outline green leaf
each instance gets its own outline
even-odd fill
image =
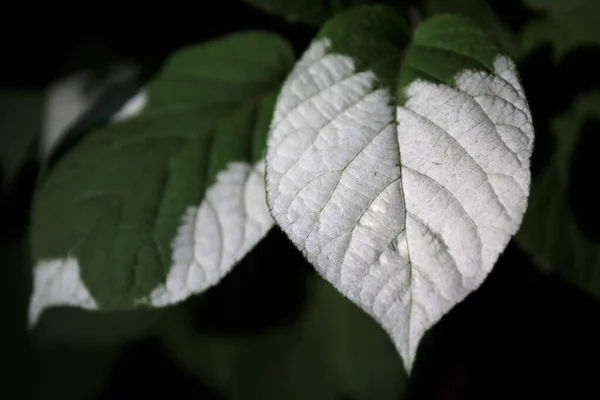
[[[533,146],[533,129],[529,109],[514,65],[490,33],[472,20],[456,15],[438,15],[421,23],[409,43],[407,24],[392,10],[383,6],[361,6],[337,15],[324,26],[282,87],[271,126],[267,155],[267,200],[275,221],[315,267],[333,285],[372,316],[387,330],[410,372],[419,342],[426,331],[463,298],[480,286],[520,224],[525,211],[530,181],[529,160]]]
[[[575,0],[571,1],[557,0],[524,0],[525,4],[535,10],[541,12],[544,16],[533,21],[528,24],[522,34],[522,43],[525,50],[530,51],[546,43],[552,44],[555,49],[556,58],[560,59],[571,50],[581,45],[590,44],[600,44],[600,3],[596,0]]]
[[[351,6],[366,3],[372,2],[372,0],[243,0],[248,3],[261,9],[266,12],[278,15],[293,23],[299,22],[315,26],[319,26],[329,18],[338,12]]]
[[[94,345],[86,346],[72,345],[64,342],[59,345],[37,348],[32,361],[33,369],[32,390],[34,399],[51,398],[58,398],[66,400],[79,400],[96,398],[106,381],[108,373],[118,357],[120,347],[116,346]]]
[[[174,307],[157,310],[133,310],[104,313],[90,313],[79,309],[59,307],[48,310],[37,326],[34,334],[27,336],[32,342],[32,364],[35,373],[32,378],[32,385],[36,399],[45,397],[69,400],[90,399],[98,398],[98,394],[106,389],[111,370],[122,354],[127,344],[159,335],[162,329],[171,323],[173,314],[178,309]]]
[[[407,384],[407,377],[398,358],[394,354],[393,345],[382,329],[369,317],[314,273],[308,280],[309,289],[306,310],[293,325],[251,335],[231,336],[201,334],[189,327],[189,317],[184,316],[178,321],[173,321],[164,332],[163,337],[167,346],[175,357],[188,370],[203,380],[210,381],[225,398],[235,400],[277,400],[281,399],[298,400],[308,399],[323,400],[346,398],[390,400],[400,398]]]
[[[214,284],[268,231],[272,224],[265,202],[262,162],[266,136],[276,94],[294,59],[292,50],[282,38],[266,32],[244,32],[180,50],[172,56],[146,89],[128,103],[114,121],[88,136],[61,159],[37,189],[33,207],[31,232],[33,259],[37,261],[29,319],[34,322],[41,310],[52,305],[69,304],[91,309],[124,309],[140,306],[161,306],[177,302]]]
[[[600,296],[600,244],[587,237],[580,229],[571,211],[568,196],[570,188],[570,172],[572,159],[581,135],[581,129],[586,118],[592,116],[600,118],[600,91],[581,94],[573,104],[571,111],[557,117],[552,122],[551,127],[555,142],[554,153],[550,163],[534,183],[532,187],[529,208],[517,237],[519,244],[530,253],[536,264],[543,269],[560,275],[590,293]]]
[[[460,14],[473,19],[486,26],[490,31],[510,54],[512,56],[517,58],[520,54],[520,48],[518,40],[507,25],[500,19],[496,15],[494,11],[487,1],[479,0],[425,0],[424,7],[428,15],[433,15],[443,13],[453,13]]]

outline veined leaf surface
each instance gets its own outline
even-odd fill
[[[132,99],[110,124],[88,136],[61,159],[37,189],[32,219],[32,252],[35,261],[34,286],[30,308],[30,322],[35,322],[42,310],[48,306],[67,304],[93,309],[120,309],[141,306],[161,306],[180,301],[215,284],[272,226],[264,195],[264,148],[275,99],[281,83],[293,65],[293,52],[284,40],[273,34],[261,32],[244,32],[181,50],[169,59],[144,92]]]
[[[342,13],[327,23],[289,76],[279,96],[268,141],[267,162],[267,198],[274,219],[323,276],[378,321],[392,337],[409,372],[413,364],[419,342],[426,330],[482,283],[521,222],[526,206],[530,183],[529,160],[533,144],[531,116],[513,64],[487,32],[468,18],[440,14],[422,23],[411,39],[404,21],[391,10],[381,6],[364,6]]]

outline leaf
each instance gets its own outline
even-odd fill
[[[46,160],[55,151],[57,146],[72,129],[77,127],[77,122],[86,117],[103,96],[113,87],[118,84],[131,79],[136,73],[136,68],[132,65],[113,65],[106,77],[98,78],[98,71],[88,70],[80,71],[62,79],[53,82],[46,91],[45,98],[44,111],[39,150],[41,159]]]
[[[127,103],[116,121],[87,136],[58,162],[47,179],[40,184],[35,195],[31,230],[33,259],[37,260],[29,319],[33,323],[44,308],[55,305],[74,305],[90,309],[124,309],[143,306],[162,306],[180,301],[215,284],[273,226],[264,197],[262,157],[276,94],[281,82],[293,64],[293,53],[285,41],[276,35],[262,32],[245,32],[184,49],[171,57],[146,90]]]
[[[34,399],[46,397],[65,399],[98,399],[99,394],[114,386],[111,376],[120,359],[125,355],[130,345],[160,335],[161,331],[172,325],[174,317],[177,312],[177,306],[155,310],[134,310],[92,313],[73,308],[53,308],[45,312],[33,333],[24,337],[31,340],[32,355],[29,361],[34,369],[31,385],[35,393]],[[147,361],[148,352],[136,352],[140,363]],[[132,380],[140,371],[130,372],[129,376]]]
[[[433,15],[441,13],[457,13],[473,19],[486,26],[502,45],[507,49],[511,56],[516,57],[520,55],[520,47],[517,39],[510,29],[501,19],[497,17],[493,9],[487,1],[477,0],[428,0],[423,3],[428,15]]]
[[[278,99],[267,145],[267,198],[273,217],[298,248],[329,282],[383,325],[395,343],[409,371],[413,364],[418,344],[425,331],[481,284],[519,225],[526,207],[530,179],[529,162],[533,141],[531,118],[514,66],[484,30],[466,18],[444,14],[422,22],[401,59],[408,37],[406,24],[386,6],[357,7],[332,19],[326,24],[286,81]]]
[[[371,0],[276,0],[244,0],[244,1],[267,12],[281,16],[290,22],[299,22],[315,26],[319,26],[329,18],[338,12],[353,5],[371,2]]]
[[[105,384],[108,373],[118,357],[120,346],[93,345],[87,346],[74,345],[64,342],[60,345],[37,348],[32,361],[33,377],[31,384],[34,399],[45,398],[58,398],[66,400],[78,400],[96,398],[97,394]]]
[[[572,1],[556,0],[524,0],[525,4],[531,8],[544,14],[544,16],[533,21],[528,24],[522,34],[522,41],[524,49],[531,51],[545,43],[551,43],[555,48],[555,55],[559,60],[571,50],[581,45],[590,44],[600,45],[600,3],[596,0],[576,0]]]
[[[189,315],[184,315],[165,329],[163,337],[167,346],[185,368],[203,380],[210,381],[225,398],[250,400],[307,399],[323,400],[343,398],[370,399],[398,399],[406,388],[407,378],[398,359],[393,352],[393,345],[375,322],[316,275],[310,275],[308,282],[308,302],[304,312],[293,325],[269,330],[252,335],[212,335],[195,331],[189,326]]]
[[[530,205],[522,226],[517,236],[518,242],[525,250],[531,254],[536,264],[544,270],[556,273],[590,293],[600,296],[600,244],[587,237],[578,226],[569,206],[568,194],[571,189],[570,178],[571,164],[576,146],[580,139],[582,127],[586,118],[592,116],[600,117],[600,91],[592,91],[580,95],[575,101],[570,111],[552,120],[551,127],[555,142],[555,150],[548,166],[534,182],[531,191]]]

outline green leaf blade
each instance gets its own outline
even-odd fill
[[[522,34],[522,45],[526,51],[531,51],[544,44],[549,44],[554,47],[556,59],[560,59],[568,53],[579,46],[600,44],[600,3],[594,0],[583,0],[566,2],[561,0],[524,0],[525,4],[532,9],[543,14],[543,16],[532,21],[525,28]]]
[[[511,56],[516,57],[520,56],[521,51],[520,44],[515,34],[507,24],[501,19],[500,19],[489,2],[477,0],[426,0],[423,5],[426,15],[430,15],[437,16],[441,14],[458,14],[471,19],[486,27],[502,45],[508,51]]]
[[[466,70],[472,70],[494,72],[494,58],[503,51],[491,34],[482,28],[479,24],[468,18],[452,14],[439,14],[421,23],[415,32],[413,39],[403,60],[398,86],[398,94],[399,104],[404,103],[404,89],[417,78],[435,83],[452,84],[459,73]]]
[[[36,193],[32,221],[32,248],[34,260],[38,260],[30,318],[33,323],[43,308],[53,304],[85,305],[89,308],[114,309],[166,305],[183,299],[215,283],[264,235],[271,225],[264,199],[254,193],[261,188],[261,160],[266,138],[265,120],[269,120],[274,93],[293,62],[293,52],[282,38],[265,32],[245,32],[184,49],[172,57],[143,93],[131,101],[138,107],[136,115],[126,116],[91,134],[56,164],[49,177],[41,183]],[[239,218],[238,224],[232,224],[231,218]],[[209,241],[214,249],[205,247]]]
[[[593,295],[600,296],[600,245],[584,233],[577,223],[569,200],[571,165],[577,144],[581,139],[581,133],[584,121],[590,117],[600,118],[600,92],[592,90],[582,94],[574,102],[571,110],[555,118],[551,124],[551,131],[556,142],[555,149],[550,163],[532,185],[530,204],[521,229],[516,237],[520,246],[529,253],[537,265],[546,272],[555,274]]]

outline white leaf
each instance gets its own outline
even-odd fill
[[[409,372],[413,364],[418,344],[424,333],[456,304],[481,284],[521,222],[526,206],[530,180],[529,163],[533,142],[531,117],[512,62],[500,55],[495,60],[495,73],[464,71],[456,77],[454,87],[415,80],[406,88],[407,100],[403,107],[395,107],[392,89],[380,86],[372,71],[358,71],[352,58],[328,52],[329,42],[326,38],[311,45],[288,79],[279,97],[268,142],[267,165],[268,202],[275,220],[327,280],[376,319],[390,334]]]

